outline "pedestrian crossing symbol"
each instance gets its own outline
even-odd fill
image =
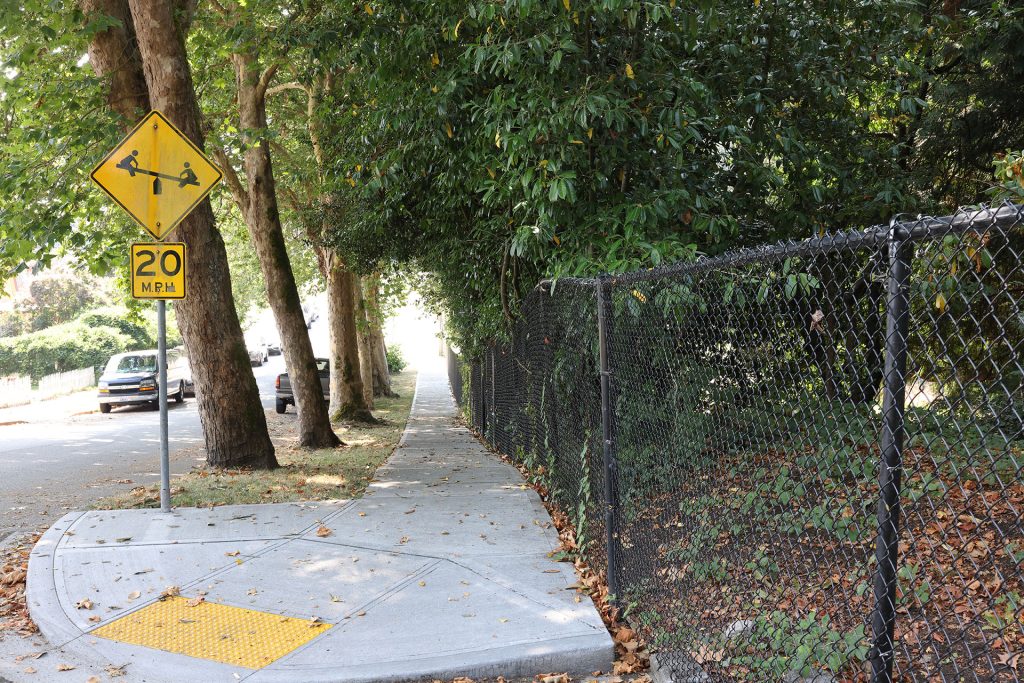
[[[222,177],[221,171],[182,133],[157,110],[152,110],[91,172],[92,180],[157,240],[162,240],[203,200]]]

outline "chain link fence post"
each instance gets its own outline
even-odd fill
[[[497,395],[496,390],[496,366],[497,346],[491,346],[489,351],[490,357],[490,400],[488,404],[489,408],[489,427],[490,431],[487,440],[492,446],[496,446],[496,428],[497,416],[496,399]]]
[[[899,541],[900,491],[902,468],[902,454],[906,432],[905,419],[906,370],[908,350],[909,294],[912,252],[909,230],[895,218],[891,223],[888,239],[890,262],[887,284],[887,320],[882,431],[880,444],[881,456],[879,482],[880,487],[877,514],[876,558],[878,563],[873,592],[875,604],[872,614],[872,647],[869,654],[872,671],[872,683],[891,683],[894,660],[894,628],[895,624]]]
[[[609,339],[613,317],[612,294],[612,280],[606,277],[599,277],[596,282],[596,294],[600,372],[601,412],[604,480],[604,502],[607,552],[607,580],[611,600],[618,603],[621,599],[618,577],[617,541],[618,537],[616,525],[618,514],[617,470],[613,438],[614,430],[614,409],[611,382],[611,360],[609,354]]]

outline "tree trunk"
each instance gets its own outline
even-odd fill
[[[310,222],[305,223],[307,235],[315,246],[318,264],[328,288],[329,307],[328,312],[331,352],[330,415],[337,420],[377,423],[363,399],[363,386],[359,366],[352,275],[337,252],[323,245],[323,238],[329,231],[330,223],[326,220],[318,224]],[[325,161],[316,115],[322,90],[330,88],[331,79],[315,80],[303,88],[307,94],[307,127],[321,187],[324,183]],[[331,193],[323,191],[318,200],[325,216],[331,213]]]
[[[126,132],[132,128],[137,120],[150,110],[148,91],[129,6],[128,0],[81,0],[81,9],[86,16],[101,15],[112,17],[121,22],[121,26],[113,26],[95,35],[91,41],[88,50],[90,65],[98,77],[111,79],[107,100],[110,108],[126,119]]]
[[[373,397],[373,355],[368,321],[366,311],[366,303],[360,278],[354,276],[354,291],[355,313],[358,335],[358,346],[360,366],[360,372],[363,383],[363,393],[366,404],[371,410],[374,406]]]
[[[340,257],[326,249],[322,261],[325,267],[328,290],[331,355],[331,414],[337,420],[377,423],[365,401],[363,381],[361,377],[356,325],[354,285],[357,277],[346,269]]]
[[[224,243],[217,229],[210,202],[205,200],[175,229],[176,238],[187,245],[189,262],[187,273],[188,297],[174,304],[177,318],[189,355],[197,390],[198,407],[205,434],[208,462],[211,466],[271,468],[277,465],[255,379],[252,372],[231,294],[230,277]],[[129,0],[151,106],[157,108],[201,149],[205,145],[199,126],[199,114],[183,36],[175,22],[176,3],[171,0]]]
[[[393,391],[387,357],[387,350],[382,331],[371,329],[371,345],[373,356],[373,383],[374,395],[392,398],[399,396]]]
[[[308,333],[297,288],[287,252],[276,197],[276,188],[268,141],[264,139],[250,140],[243,154],[247,189],[240,198],[236,187],[236,201],[240,200],[242,212],[258,257],[266,285],[268,298],[281,339],[284,357],[298,413],[300,446],[314,448],[328,448],[342,445],[331,426],[320,378]],[[249,53],[232,55],[236,72],[240,129],[258,135],[267,128],[265,95],[268,77],[261,77],[255,56]]]
[[[380,279],[378,273],[366,278],[366,288],[367,314],[369,329],[372,358],[373,392],[374,396],[396,397],[397,395],[392,389],[387,360],[386,349],[383,332],[383,324],[379,299]]]

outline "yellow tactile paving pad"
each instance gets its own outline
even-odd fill
[[[215,603],[203,602],[190,606],[194,602],[182,597],[172,597],[155,603],[94,630],[91,634],[118,641],[252,669],[259,669],[301,646],[331,628],[330,624],[299,619]]]

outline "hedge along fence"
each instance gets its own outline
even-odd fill
[[[155,325],[145,325],[130,319],[126,316],[123,310],[115,308],[102,308],[85,313],[79,316],[76,321],[94,328],[103,327],[118,331],[127,336],[133,341],[130,350],[155,348],[157,344]],[[179,345],[180,340],[175,333],[177,328],[170,328],[168,332],[168,348]]]
[[[39,332],[0,339],[0,375],[28,375],[35,382],[47,375],[90,367],[103,367],[111,356],[140,346],[134,339],[118,330],[107,327],[92,327],[80,321],[55,326]]]
[[[55,373],[42,377],[39,382],[36,398],[47,398],[87,388],[96,385],[96,375],[94,366],[64,372]]]

